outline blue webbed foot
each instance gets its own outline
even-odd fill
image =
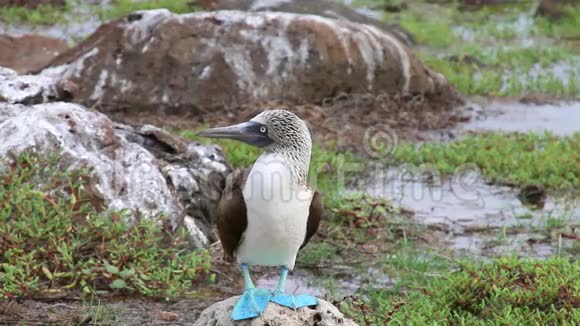
[[[234,320],[240,320],[252,318],[260,316],[267,306],[272,296],[271,292],[266,290],[254,288],[250,288],[245,290],[243,294],[237,302],[233,309],[232,318]]]
[[[275,295],[269,300],[280,305],[288,307],[294,309],[294,310],[303,307],[310,306],[314,306],[318,305],[318,301],[317,301],[316,297],[308,295],[303,294],[293,295],[286,294],[280,291],[276,291]]]

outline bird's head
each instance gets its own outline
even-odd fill
[[[198,135],[203,137],[218,138],[225,138],[237,140],[258,147],[263,148],[267,151],[306,151],[310,153],[312,143],[309,131],[306,123],[295,114],[285,110],[268,110],[260,113],[249,121],[232,126],[210,129],[199,132]]]

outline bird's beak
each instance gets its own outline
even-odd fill
[[[197,133],[198,136],[212,138],[223,138],[237,140],[258,147],[263,147],[268,145],[272,142],[267,134],[262,133],[260,129],[263,125],[259,123],[250,121],[234,125],[225,127],[208,129]]]

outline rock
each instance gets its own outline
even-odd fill
[[[322,103],[325,99],[343,93],[394,94],[422,95],[428,98],[433,95],[454,101],[453,89],[442,75],[427,68],[402,44],[391,35],[371,26],[336,20],[316,16],[274,12],[255,12],[223,11],[178,15],[162,9],[135,13],[118,21],[103,25],[89,39],[55,59],[42,74],[69,79],[80,86],[75,98],[89,107],[97,103],[102,112],[134,112],[137,116],[144,112],[154,112],[158,114],[197,115],[214,111],[218,108],[276,100],[288,103]]]
[[[341,20],[346,20],[357,23],[372,25],[386,32],[391,34],[407,45],[412,45],[414,41],[412,36],[398,25],[388,24],[367,14],[361,13],[351,7],[336,1],[324,0],[280,0],[274,1],[252,0],[198,0],[193,3],[207,10],[230,10],[253,11],[272,11],[314,15]]]
[[[537,10],[535,14],[545,16],[552,19],[560,19],[566,15],[566,7],[574,5],[580,5],[580,0],[541,0]]]
[[[204,326],[208,325],[219,326],[261,326],[265,325],[274,326],[332,326],[336,325],[347,326],[354,326],[359,325],[347,318],[334,306],[326,301],[319,299],[319,305],[315,307],[306,307],[298,309],[296,311],[271,303],[267,307],[262,316],[252,319],[234,322],[230,319],[233,307],[240,296],[236,296],[217,303],[204,310],[194,326]]]
[[[105,208],[112,210],[131,209],[133,218],[140,214],[163,221],[167,216],[173,229],[184,223],[190,234],[190,240],[197,247],[207,246],[212,239],[210,228],[225,177],[230,170],[219,148],[215,146],[207,146],[175,138],[166,132],[153,126],[144,126],[138,129],[112,122],[106,115],[77,104],[62,102],[54,102],[24,105],[25,99],[42,98],[49,102],[54,95],[55,81],[45,76],[19,76],[4,69],[0,75],[3,79],[0,90],[2,95],[6,85],[18,85],[23,79],[32,85],[23,89],[15,96],[1,96],[5,99],[0,102],[0,158],[10,163],[21,153],[28,151],[47,154],[60,153],[59,166],[64,169],[89,168],[91,172],[89,185],[85,190],[91,198],[98,198]]]
[[[14,7],[26,7],[34,9],[41,5],[63,6],[66,5],[66,0],[0,0],[0,7],[5,7],[9,6]]]
[[[26,35],[19,37],[13,37],[5,35],[0,35],[0,66],[10,68],[15,70],[19,73],[26,73],[37,70],[45,66],[58,55],[68,49],[68,45],[64,41],[39,35]]]
[[[64,80],[56,81],[52,78],[47,76],[17,75],[16,71],[6,68],[0,67],[0,102],[5,102],[13,104],[35,104],[59,100],[70,100],[76,90],[76,85],[69,81]]]

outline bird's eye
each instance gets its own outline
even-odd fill
[[[262,133],[266,133],[267,129],[265,126],[261,126],[263,127],[260,127],[260,132]]]

